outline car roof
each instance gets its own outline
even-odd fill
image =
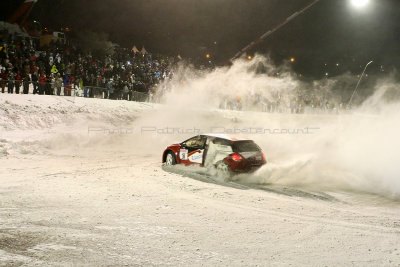
[[[233,141],[246,141],[250,140],[250,139],[242,137],[235,136],[226,134],[217,134],[211,133],[208,133],[204,134],[201,135],[205,136],[214,137],[228,140]]]

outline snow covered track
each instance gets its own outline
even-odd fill
[[[55,97],[20,95],[16,96],[0,95],[0,230],[0,265],[11,266],[108,266],[150,266],[154,265],[165,266],[279,266],[283,265],[306,266],[396,266],[400,264],[400,206],[397,200],[381,194],[355,194],[351,187],[330,185],[323,170],[313,177],[309,167],[315,167],[315,157],[304,154],[299,155],[282,143],[269,143],[267,139],[272,138],[276,141],[278,137],[259,138],[269,160],[269,166],[246,183],[243,179],[227,185],[196,175],[192,178],[165,171],[161,167],[161,152],[167,144],[184,139],[184,135],[143,135],[134,130],[144,126],[161,126],[172,123],[165,118],[175,113],[162,107],[130,102],[89,99],[77,99],[73,102]],[[322,128],[339,117],[322,116],[297,117],[292,121],[317,121]],[[239,122],[244,120],[240,113],[217,111],[212,116],[227,125],[234,116]],[[200,128],[211,121],[208,112],[193,113],[189,121],[198,120]],[[310,175],[309,183],[297,185],[286,178],[295,174],[302,178]],[[266,118],[273,123],[282,119],[291,124],[291,117],[283,115],[276,119]],[[320,178],[321,184],[313,188],[309,185],[314,178]],[[278,155],[278,151],[291,158],[285,162]],[[90,132],[87,127],[94,127],[97,131]],[[287,141],[292,140],[287,136],[279,136]],[[331,176],[334,168],[326,170]],[[314,139],[324,139],[317,135]],[[185,121],[183,126],[191,125]]]
[[[242,182],[247,178],[252,175],[241,174],[241,180],[235,181],[238,177],[233,177],[232,181],[221,181],[221,179],[214,174],[207,172],[207,171],[194,168],[179,166],[162,166],[162,169],[168,172],[177,174],[200,181],[208,183],[213,183],[222,186],[230,187],[238,189],[247,190],[253,189],[265,191],[282,195],[296,197],[300,197],[317,199],[329,201],[336,201],[335,197],[329,195],[329,194],[321,192],[313,192],[290,187],[270,184],[255,184]]]

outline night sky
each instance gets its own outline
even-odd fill
[[[134,43],[140,50],[143,44],[148,51],[194,58],[201,58],[207,53],[211,53],[213,62],[223,64],[239,50],[290,15],[310,2],[312,0],[95,0],[39,0],[32,12],[31,19],[39,20],[41,24],[55,30],[68,26],[74,31],[85,29],[108,33],[111,40],[125,47],[132,47]],[[349,70],[356,73],[370,60],[374,60],[377,71],[382,64],[387,71],[394,67],[400,68],[400,0],[370,0],[370,5],[363,9],[356,9],[350,5],[349,0],[321,0],[321,1],[256,47],[251,51],[268,54],[278,64],[293,57],[297,58],[292,67],[297,71],[306,75],[320,76],[329,71],[339,73]],[[11,14],[21,1],[6,0],[2,5],[2,21]]]

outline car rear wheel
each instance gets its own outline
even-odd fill
[[[168,152],[166,157],[165,164],[165,165],[169,166],[174,165],[176,164],[176,160],[175,156],[172,152]]]
[[[229,181],[232,175],[232,174],[231,170],[229,166],[226,162],[222,161],[218,163],[217,162],[216,169],[217,169],[217,173],[218,177],[223,178],[224,181]]]

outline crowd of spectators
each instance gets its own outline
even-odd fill
[[[321,94],[313,93],[306,93],[299,91],[292,92],[278,91],[273,91],[267,95],[265,94],[252,92],[244,96],[229,96],[227,95],[221,98],[222,100],[219,105],[219,108],[234,110],[250,110],[274,113],[343,113],[351,107],[342,101],[339,101],[337,97],[328,97]]]
[[[139,92],[150,96],[154,94],[156,86],[163,81],[172,77],[172,59],[147,53],[135,53],[130,50],[116,47],[111,55],[96,56],[91,53],[84,53],[75,45],[71,45],[61,40],[55,41],[44,47],[39,47],[38,42],[34,39],[3,33],[0,37],[0,89],[2,93],[7,92],[11,94],[27,93],[53,95],[61,95],[70,96],[78,91],[85,97],[101,97],[105,98],[135,100],[133,92]]]
[[[8,34],[0,33],[0,87],[1,93],[18,94],[62,95],[67,96],[75,95],[90,97],[144,101],[158,101],[154,95],[160,96],[167,87],[167,81],[172,79],[173,73],[172,67],[175,62],[170,58],[116,47],[111,55],[96,56],[91,53],[84,53],[75,45],[68,44],[62,40],[50,42],[48,46],[41,47],[35,39]],[[276,91],[267,93],[251,93],[244,97],[229,95],[221,96],[220,108],[238,110],[255,110],[267,112],[300,113],[314,111],[337,112],[349,108],[344,104],[319,94],[308,94]],[[163,86],[159,86],[162,82]]]

